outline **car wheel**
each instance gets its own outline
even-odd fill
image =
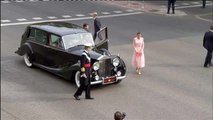
[[[77,71],[75,74],[75,82],[77,87],[80,87],[80,71]]]
[[[27,53],[25,53],[24,56],[24,61],[27,67],[32,67],[33,65],[31,56]]]

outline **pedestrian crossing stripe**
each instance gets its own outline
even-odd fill
[[[53,16],[49,16],[46,18],[52,19],[56,19],[58,17]]]
[[[27,21],[27,19],[23,18],[20,18],[15,20],[19,21]]]
[[[1,23],[12,22],[9,20],[1,20]]]

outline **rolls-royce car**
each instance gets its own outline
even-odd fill
[[[126,67],[124,62],[119,55],[111,55],[108,49],[108,31],[107,27],[102,28],[98,33],[98,39],[94,42],[93,38],[91,33],[85,30],[80,26],[71,23],[65,22],[44,22],[32,24],[27,26],[24,33],[23,33],[19,49],[15,53],[23,57],[24,62],[26,66],[31,68],[36,67],[41,68],[54,74],[62,77],[66,79],[74,81],[77,87],[81,86],[79,81],[80,77],[80,58],[84,49],[84,43],[90,43],[93,45],[92,49],[89,53],[91,57],[91,85],[97,84],[106,85],[104,84],[120,83],[126,76]]]

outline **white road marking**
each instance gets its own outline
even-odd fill
[[[182,3],[182,5],[189,5],[189,3]]]
[[[56,19],[58,17],[53,16],[49,16],[46,18],[52,19]]]
[[[25,2],[22,0],[17,0],[14,2]]]
[[[105,15],[110,14],[110,12],[100,12]]]
[[[1,23],[10,22],[12,21],[9,20],[1,20]]]
[[[23,18],[20,18],[15,20],[19,21],[27,21],[27,19]]]
[[[124,13],[121,11],[112,11],[115,13]]]
[[[34,17],[31,19],[37,20],[41,20],[43,18],[38,17]]]
[[[175,7],[177,7],[181,5],[175,4]]]
[[[50,22],[65,21],[70,21],[81,20],[92,19],[92,17],[80,17],[82,18],[77,18],[63,19],[49,20],[35,21],[27,22],[23,22],[11,23],[1,24],[1,27],[6,26],[21,25],[30,24],[42,22]],[[107,18],[116,17],[127,16],[141,14],[144,12],[134,12],[132,13],[125,13],[121,14],[109,15],[102,15],[104,16],[99,15],[99,18]]]
[[[9,1],[1,1],[1,3],[12,3]]]
[[[81,17],[86,16],[82,14],[77,14],[74,16]]]
[[[135,11],[136,10],[129,9],[124,11],[131,12]]]
[[[205,14],[195,15],[196,18],[209,22],[213,22],[213,20],[205,19],[206,18],[201,18],[201,16],[203,16],[213,14],[213,13],[209,13]]]
[[[176,9],[189,8],[196,7],[200,7],[202,5],[192,5],[188,6],[184,6],[176,7]],[[213,5],[213,4],[206,4],[206,6],[208,6]]]
[[[72,16],[68,15],[62,15],[63,18],[70,18]]]
[[[193,4],[200,4],[200,2],[190,2]]]
[[[42,0],[46,2],[50,0]]]
[[[31,2],[37,2],[39,0],[28,0]]]

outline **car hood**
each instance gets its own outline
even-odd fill
[[[99,60],[103,58],[106,58],[108,56],[104,55],[103,55],[97,52],[92,50],[92,51],[89,52],[91,59]],[[84,49],[79,49],[81,50],[78,49],[74,50],[76,49],[71,49],[66,51],[71,54],[73,54],[79,56],[81,56]]]

